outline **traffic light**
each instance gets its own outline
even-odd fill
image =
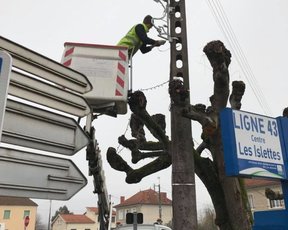
[[[126,213],[126,224],[133,224],[133,215],[134,217],[133,213]]]
[[[137,213],[137,223],[139,224],[143,224],[143,213]]]
[[[142,224],[143,222],[143,213],[139,213],[133,212],[135,213],[126,213],[126,224],[135,224],[133,223]],[[135,221],[134,223],[134,219],[135,217]]]

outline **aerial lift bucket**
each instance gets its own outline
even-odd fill
[[[113,46],[94,44],[78,43],[66,42],[64,45],[65,49],[61,60],[62,64],[84,74],[92,84],[93,90],[84,95],[94,112],[110,113],[109,115],[117,116],[117,114],[127,114],[127,100],[129,85],[129,61],[127,48],[118,46]]]

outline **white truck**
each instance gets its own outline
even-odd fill
[[[172,229],[166,226],[157,224],[138,224],[136,229],[139,230],[172,230]],[[119,226],[114,229],[116,230],[134,230],[134,228],[133,224],[126,224],[128,225]]]

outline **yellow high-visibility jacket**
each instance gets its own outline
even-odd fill
[[[123,46],[128,47],[128,50],[129,56],[134,55],[139,49],[143,44],[143,40],[138,36],[135,28],[140,24],[136,24],[138,25],[133,26],[125,36],[119,41],[117,45],[119,46]],[[155,42],[156,41],[147,37],[145,40],[147,39],[149,41],[144,41],[146,46],[147,43],[148,44],[154,44]],[[148,52],[152,49],[149,47],[145,47],[145,49],[141,50],[144,53]],[[147,26],[143,23],[140,25],[143,25],[144,28],[146,33],[147,34],[149,30]]]

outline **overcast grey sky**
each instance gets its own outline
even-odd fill
[[[274,117],[281,115],[284,108],[288,106],[285,97],[288,88],[286,79],[287,73],[286,55],[288,51],[287,41],[288,37],[288,2],[284,0],[221,0],[217,1],[187,0],[186,5],[189,57],[191,104],[202,103],[208,105],[213,89],[212,75],[211,68],[202,50],[206,43],[212,40],[221,40],[232,53],[232,63],[230,67],[231,80],[243,80],[246,84],[246,93],[242,101],[242,110]],[[87,0],[83,1],[71,0],[52,0],[48,1],[34,0],[21,1],[17,0],[1,0],[0,15],[0,35],[50,58],[60,62],[64,47],[64,42],[76,42],[113,45],[126,33],[131,26],[142,21],[145,15],[150,14],[155,17],[161,16],[163,11],[160,5],[152,0]],[[158,182],[160,176],[161,188],[171,198],[171,168],[167,169],[143,179],[140,184],[132,185],[125,184],[125,175],[110,168],[106,161],[106,151],[109,146],[118,147],[117,138],[125,132],[130,114],[117,117],[101,117],[93,123],[96,129],[96,137],[102,150],[108,193],[112,195],[114,204],[118,204],[121,195],[130,196],[140,190],[148,189]],[[165,82],[169,79],[169,45],[167,44],[145,55],[137,54],[133,61],[133,90],[150,88]],[[96,206],[97,196],[93,194],[93,185],[92,178],[88,177],[89,185],[67,202],[52,202],[52,215],[61,205],[66,204],[70,210],[76,213],[83,213],[86,206]],[[167,117],[166,121],[169,125],[169,98],[167,84],[162,87],[145,91],[148,102],[147,110],[152,114],[157,113],[164,113]],[[246,58],[249,68],[243,68],[237,61],[233,45],[236,40],[229,41],[217,23],[221,19],[213,14],[222,12],[226,13],[228,21],[224,20],[222,26],[228,23],[233,31],[232,37],[236,38],[242,50],[241,57]],[[210,203],[210,199],[203,185],[197,179],[197,206],[200,208]],[[88,171],[85,159],[85,151],[81,151],[71,158],[86,176]],[[49,210],[49,201],[37,201],[40,205],[38,209],[44,216]],[[196,142],[200,142],[199,126],[193,122],[193,135]],[[267,103],[266,107],[260,106],[258,96],[263,103]],[[150,32],[151,37],[156,38],[155,30]],[[124,149],[121,154],[130,154]],[[212,11],[213,6],[217,6],[216,11]],[[248,80],[253,82],[248,85]],[[168,124],[167,132],[170,133]]]

